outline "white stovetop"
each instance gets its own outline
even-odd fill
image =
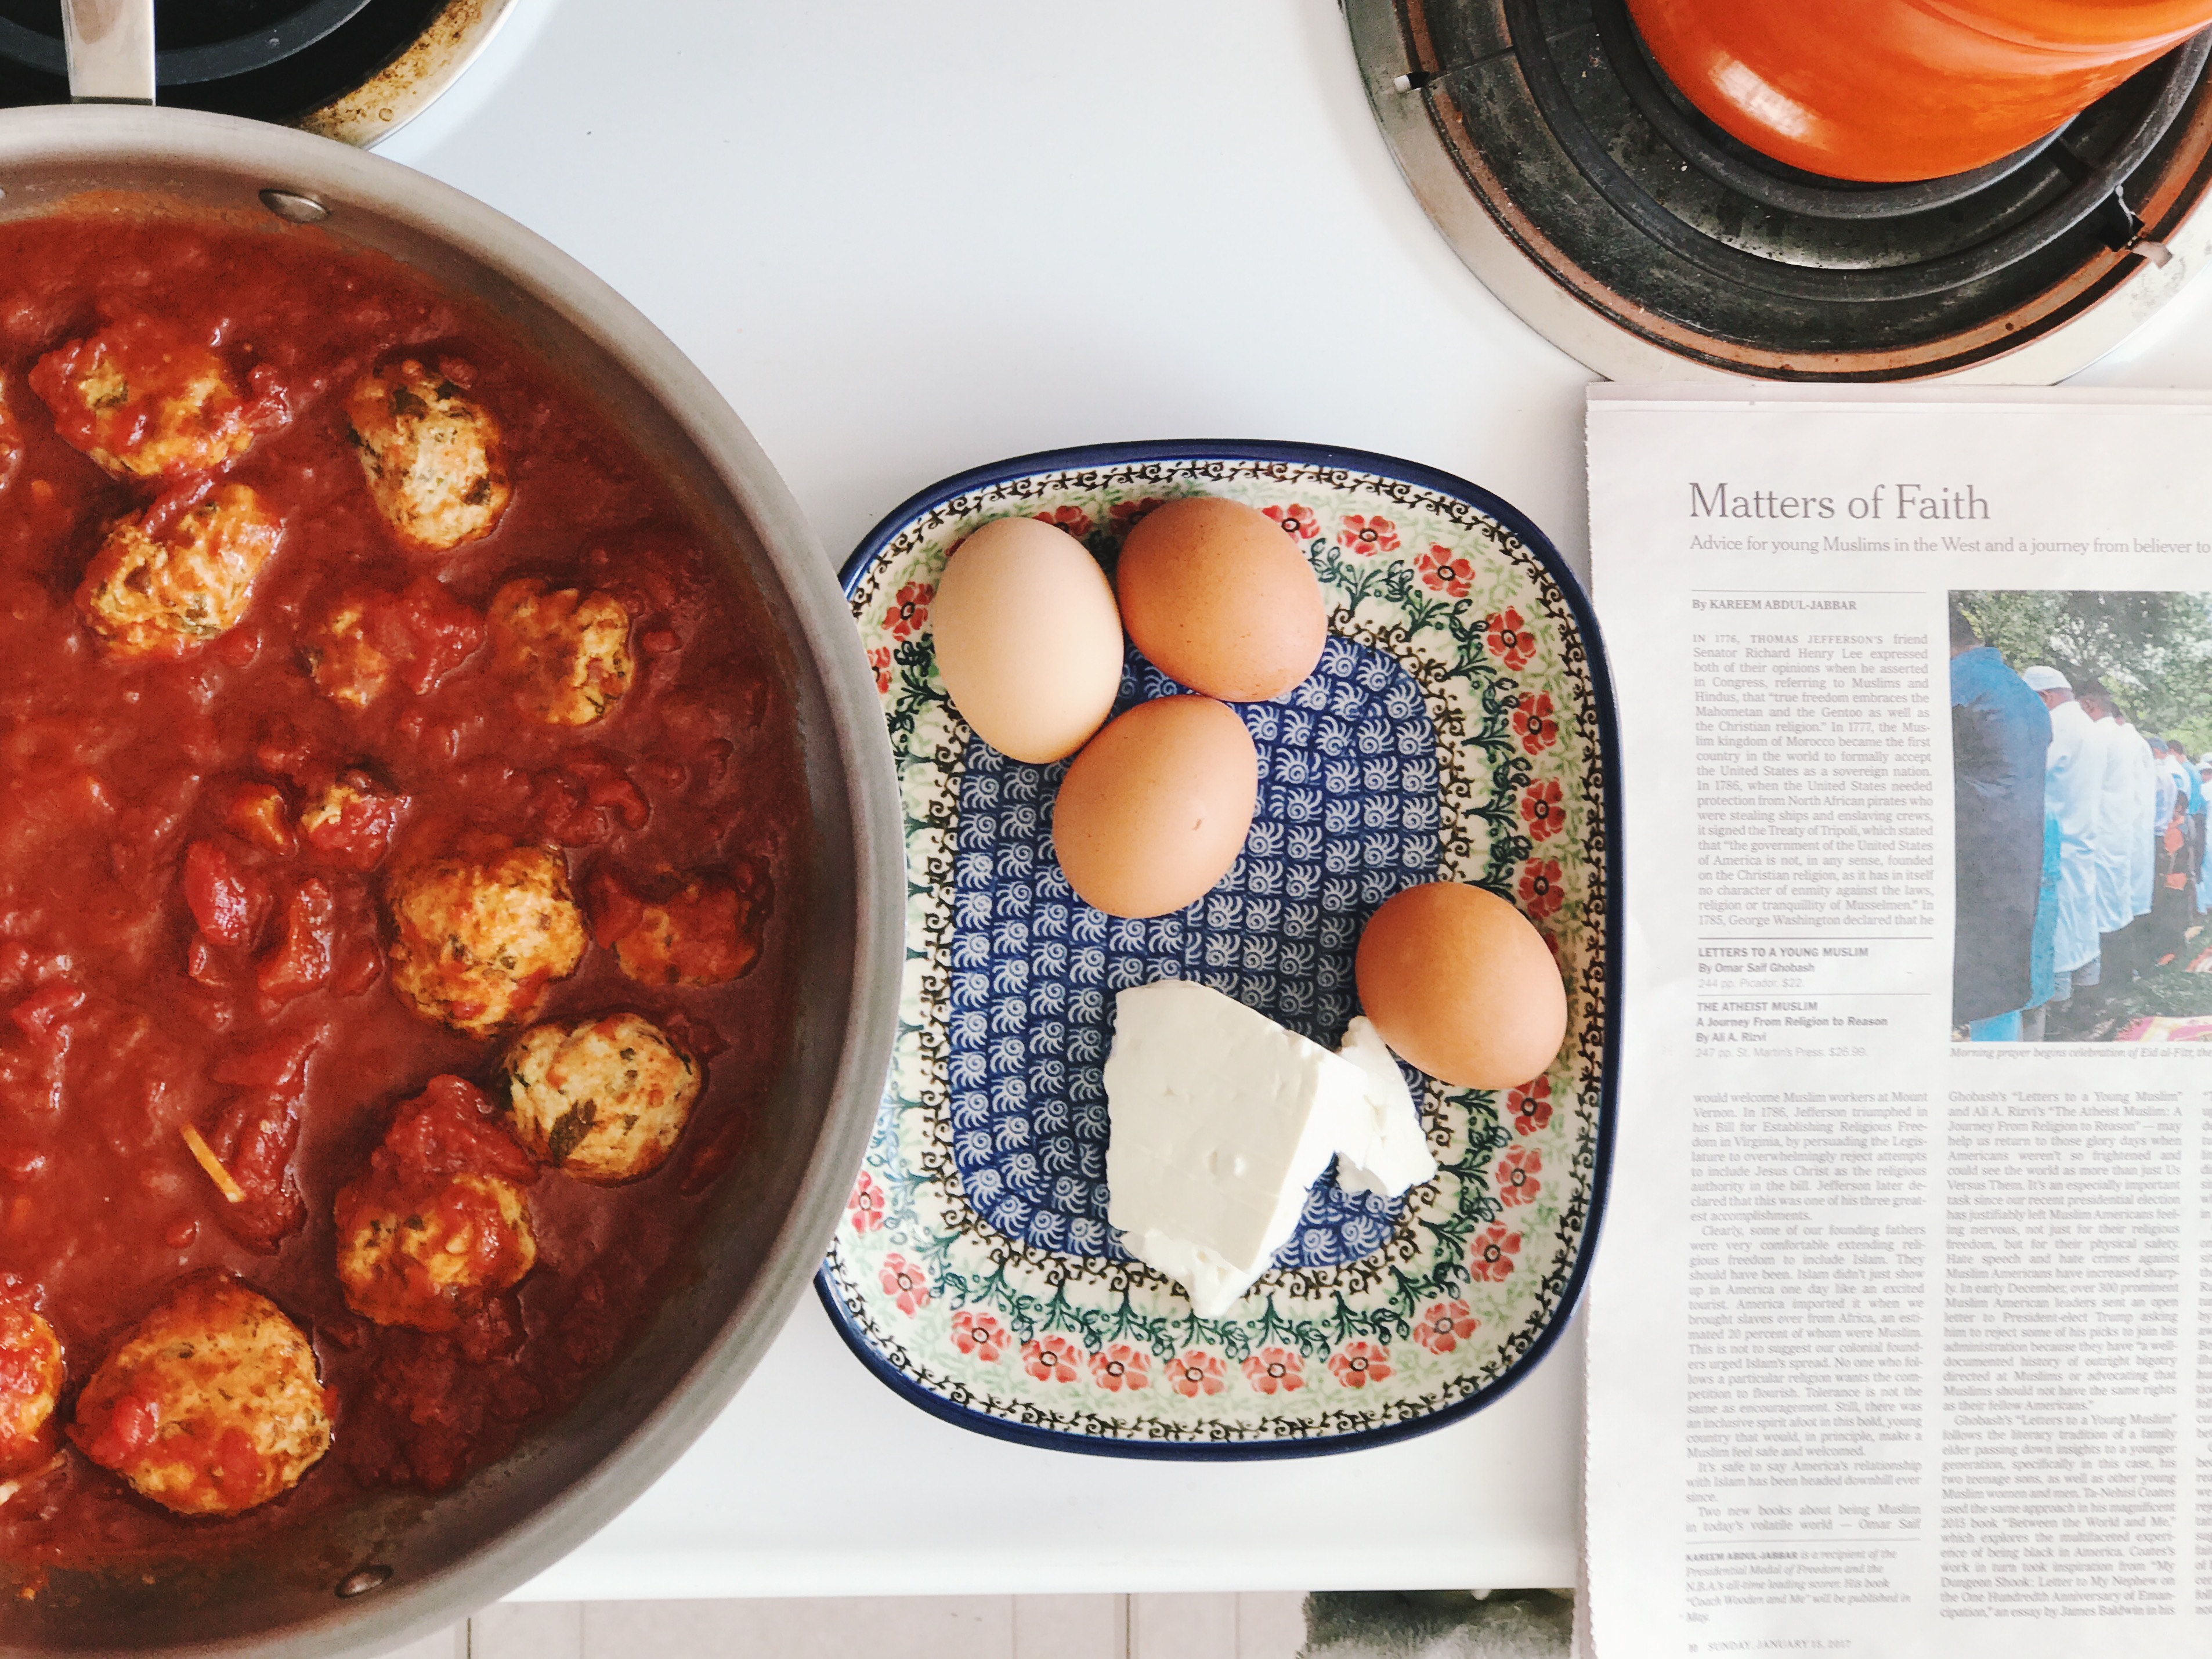
[[[630,298],[711,375],[780,467],[835,561],[901,499],[945,475],[1024,451],[1103,441],[1188,436],[1299,439],[1371,448],[1462,474],[1516,502],[1586,569],[1581,368],[1514,319],[1459,264],[1403,186],[1370,119],[1334,0],[520,0],[517,16],[458,88],[383,149],[507,211],[586,263]],[[554,1598],[1565,1585],[1576,1577],[1581,1402],[1579,1332],[1500,1405],[1433,1436],[1346,1456],[1242,1465],[1170,1464],[1074,1456],[1015,1447],[942,1424],[903,1403],[860,1368],[810,1296],[737,1402],[662,1483],[522,1595]],[[2085,380],[2118,385],[2212,385],[2212,284],[2200,284]]]

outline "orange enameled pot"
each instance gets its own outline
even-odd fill
[[[1657,63],[1698,108],[1735,137],[1771,157],[1815,173],[1858,181],[1904,181],[1947,176],[1995,161],[2050,132],[2137,70],[2212,22],[2212,0],[1628,0],[1636,22]]]

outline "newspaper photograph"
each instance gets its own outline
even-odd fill
[[[1953,963],[1954,1041],[2197,1041],[2212,1035],[2212,936],[2205,936],[2206,781],[2212,778],[2212,610],[2202,592],[1984,591],[1952,593],[1948,613],[1957,873]]]

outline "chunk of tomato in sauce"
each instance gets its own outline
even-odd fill
[[[556,769],[538,775],[532,781],[527,807],[532,821],[542,825],[544,833],[564,846],[587,847],[602,845],[619,831],[636,832],[645,828],[650,817],[650,805],[619,762],[613,756],[594,749],[581,749],[562,756]]]
[[[115,1396],[103,1416],[95,1404],[86,1402],[78,1408],[71,1436],[94,1462],[106,1468],[118,1468],[136,1459],[153,1442],[160,1429],[159,1403],[155,1399],[126,1393]]]
[[[279,1001],[289,1000],[324,986],[331,978],[336,936],[334,896],[327,883],[312,877],[295,886],[285,899],[283,941],[258,968],[256,983],[264,995]]]
[[[33,1042],[49,1054],[58,1054],[67,1049],[71,1037],[70,1017],[82,1008],[87,1000],[85,991],[64,981],[54,981],[20,1001],[9,1010],[11,1022]]]
[[[425,574],[417,578],[386,605],[371,608],[369,625],[372,637],[394,660],[405,684],[418,695],[427,694],[444,675],[460,666],[482,647],[487,632],[483,617],[459,601],[437,580]]]
[[[4,491],[11,483],[25,453],[20,431],[3,401],[0,401],[0,491]],[[0,380],[0,397],[4,397],[5,383]]]
[[[301,1130],[301,1100],[297,1090],[255,1093],[234,1099],[225,1109],[208,1141],[210,1149],[228,1173],[242,1195],[216,1206],[216,1213],[225,1231],[252,1250],[268,1255],[306,1224],[307,1208],[289,1167]]]
[[[274,1089],[295,1086],[301,1083],[307,1060],[328,1035],[328,1026],[315,1022],[277,1036],[218,1063],[210,1074],[215,1082],[235,1086]]]
[[[645,902],[620,872],[605,865],[592,871],[586,882],[587,911],[593,942],[603,950],[611,950],[617,941],[627,937],[642,924],[645,915]]]
[[[243,867],[220,842],[201,840],[189,845],[185,860],[184,883],[186,902],[202,934],[212,944],[241,948],[251,947],[270,908],[271,896],[265,878]]]
[[[219,1212],[225,1229],[249,1248],[267,1255],[304,1225],[307,1211],[289,1167],[301,1135],[307,1061],[330,1033],[327,1024],[313,1022],[279,1035],[223,1060],[211,1073],[213,1081],[245,1090],[227,1103],[207,1141],[244,1196],[222,1205]]]
[[[372,1164],[385,1165],[404,1180],[422,1181],[468,1171],[492,1175],[526,1186],[536,1181],[538,1164],[501,1126],[494,1105],[480,1089],[459,1078],[444,1074],[429,1079],[419,1097],[401,1110]]]

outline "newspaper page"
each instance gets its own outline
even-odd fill
[[[1593,590],[1620,696],[1628,918],[1618,1134],[1590,1303],[1586,1486],[1589,1642],[1600,1659],[1803,1650],[1883,1656],[2173,1656],[2212,1653],[2212,890],[2205,825],[2212,781],[2212,394],[1655,392],[1598,388],[1588,419]]]

